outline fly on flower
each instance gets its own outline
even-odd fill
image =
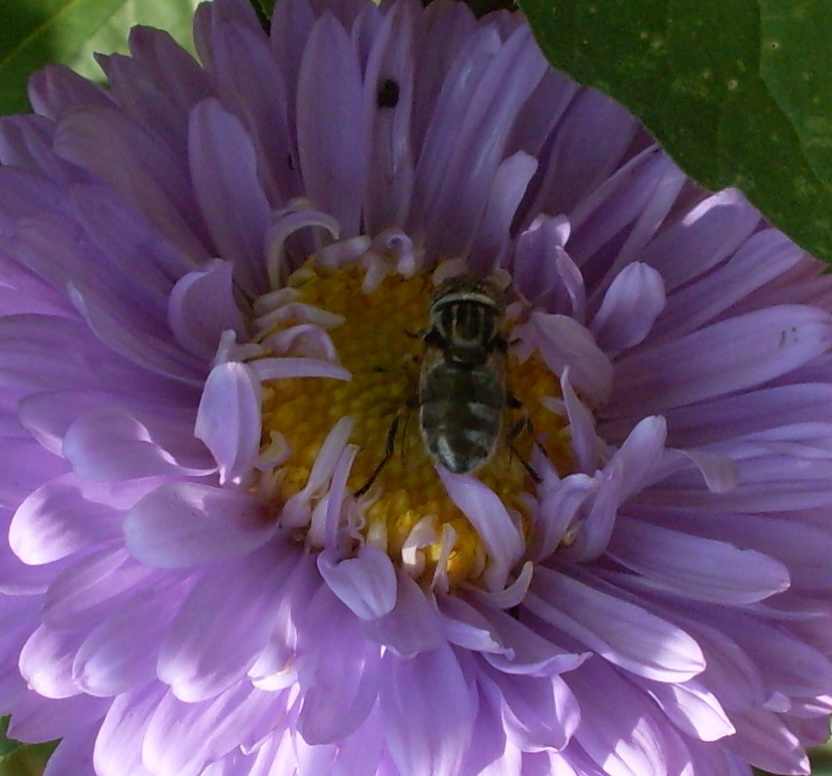
[[[686,177],[624,108],[548,67],[521,16],[502,12],[478,18],[457,1],[279,0],[268,34],[246,0],[200,3],[194,28],[198,62],[159,30],[136,28],[128,56],[99,57],[111,86],[91,84],[63,67],[49,68],[30,82],[35,115],[0,120],[0,713],[11,712],[10,736],[29,742],[62,738],[47,776],[337,776],[532,776],[751,776],[750,763],[779,773],[807,773],[803,745],[825,740],[832,703],[832,571],[832,283],[821,265],[761,218],[738,191],[707,193]],[[413,402],[414,428],[363,499],[352,498],[383,458],[393,418]]]
[[[419,416],[423,440],[433,459],[451,472],[462,474],[474,472],[491,458],[502,431],[502,415],[507,402],[506,371],[507,340],[502,330],[505,310],[504,290],[492,278],[480,280],[470,274],[445,280],[432,297],[430,307],[430,327],[422,338],[425,346],[419,388]]]
[[[493,276],[482,279],[468,273],[443,280],[431,297],[428,310],[429,326],[419,334],[424,346],[417,394],[403,410],[418,408],[421,436],[426,449],[434,463],[456,474],[473,474],[492,458],[501,441],[515,454],[535,481],[539,481],[539,477],[514,447],[514,439],[531,424],[525,415],[506,432],[504,418],[506,409],[519,409],[523,406],[507,388],[507,356],[509,344],[505,331],[507,277]],[[364,494],[393,455],[401,414],[394,417],[388,432],[385,454],[368,480],[355,494],[359,497]]]

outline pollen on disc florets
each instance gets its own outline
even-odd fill
[[[421,271],[409,277],[389,273],[371,292],[364,292],[365,270],[357,263],[335,269],[317,266],[313,258],[291,276],[287,284],[296,302],[325,311],[329,318],[328,334],[341,365],[353,375],[350,381],[316,378],[290,378],[265,381],[262,409],[263,451],[279,436],[291,451],[280,464],[280,476],[274,479],[273,499],[283,504],[304,487],[322,444],[333,425],[346,415],[355,421],[349,441],[359,448],[347,482],[351,494],[362,489],[386,453],[392,421],[399,417],[393,455],[378,474],[367,494],[360,499],[364,510],[363,533],[375,546],[382,545],[395,561],[407,553],[407,542],[419,524],[431,523],[437,540],[420,548],[419,575],[432,576],[440,562],[449,584],[475,579],[485,568],[487,557],[477,532],[448,496],[422,441],[417,404],[420,363],[424,347],[421,333],[426,324],[429,301],[434,290],[431,272]],[[532,422],[536,444],[542,444],[551,463],[562,473],[570,468],[569,431],[563,418],[542,406],[541,397],[560,397],[557,380],[535,355],[521,363],[510,353],[508,357],[508,383]],[[507,508],[524,521],[526,506],[522,494],[533,489],[534,482],[523,461],[529,461],[534,442],[530,432],[524,431],[509,445],[500,444],[491,460],[475,475],[501,497]],[[294,324],[290,317],[282,317],[270,333]],[[506,418],[505,427],[513,425],[513,418]]]

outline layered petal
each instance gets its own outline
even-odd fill
[[[163,485],[140,500],[125,516],[124,525],[126,546],[132,555],[147,564],[164,568],[186,567],[191,565],[244,554],[262,545],[276,530],[265,518],[263,505],[249,494],[192,483],[184,482]]]

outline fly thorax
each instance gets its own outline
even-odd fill
[[[482,303],[475,301],[458,301],[444,304],[439,309],[434,311],[436,332],[444,344],[443,348],[453,359],[461,361],[469,361],[474,354],[482,353],[487,354],[493,349],[500,336],[498,327],[499,311],[495,305]]]

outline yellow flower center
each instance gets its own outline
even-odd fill
[[[336,422],[346,415],[355,420],[350,442],[359,447],[348,482],[350,492],[360,491],[384,458],[393,421],[399,418],[393,453],[362,500],[367,503],[363,533],[372,544],[384,546],[393,560],[399,559],[415,526],[427,518],[435,529],[436,541],[420,548],[423,567],[420,576],[429,580],[441,562],[451,585],[478,578],[488,561],[478,532],[448,496],[422,440],[418,404],[418,383],[424,344],[419,333],[426,327],[429,302],[434,287],[429,272],[421,272],[410,278],[389,274],[373,292],[363,292],[364,270],[359,266],[331,269],[317,267],[310,261],[289,279],[288,286],[299,293],[298,301],[343,317],[343,322],[328,330],[342,366],[352,374],[351,381],[317,378],[276,379],[264,383],[262,448],[268,448],[276,431],[288,443],[291,453],[282,465],[273,496],[279,506],[304,487],[324,439]],[[559,382],[536,355],[521,363],[508,349],[507,386],[523,407],[504,409],[503,437],[490,460],[474,475],[494,491],[527,529],[529,500],[535,484],[527,468],[534,443],[540,445],[561,477],[572,469],[569,432],[565,419],[540,403],[543,397],[560,398]],[[442,542],[443,531],[454,538],[450,551]],[[297,322],[284,320],[268,334]],[[526,427],[520,422],[526,414],[532,423]],[[511,441],[506,437],[516,428],[521,429]]]

